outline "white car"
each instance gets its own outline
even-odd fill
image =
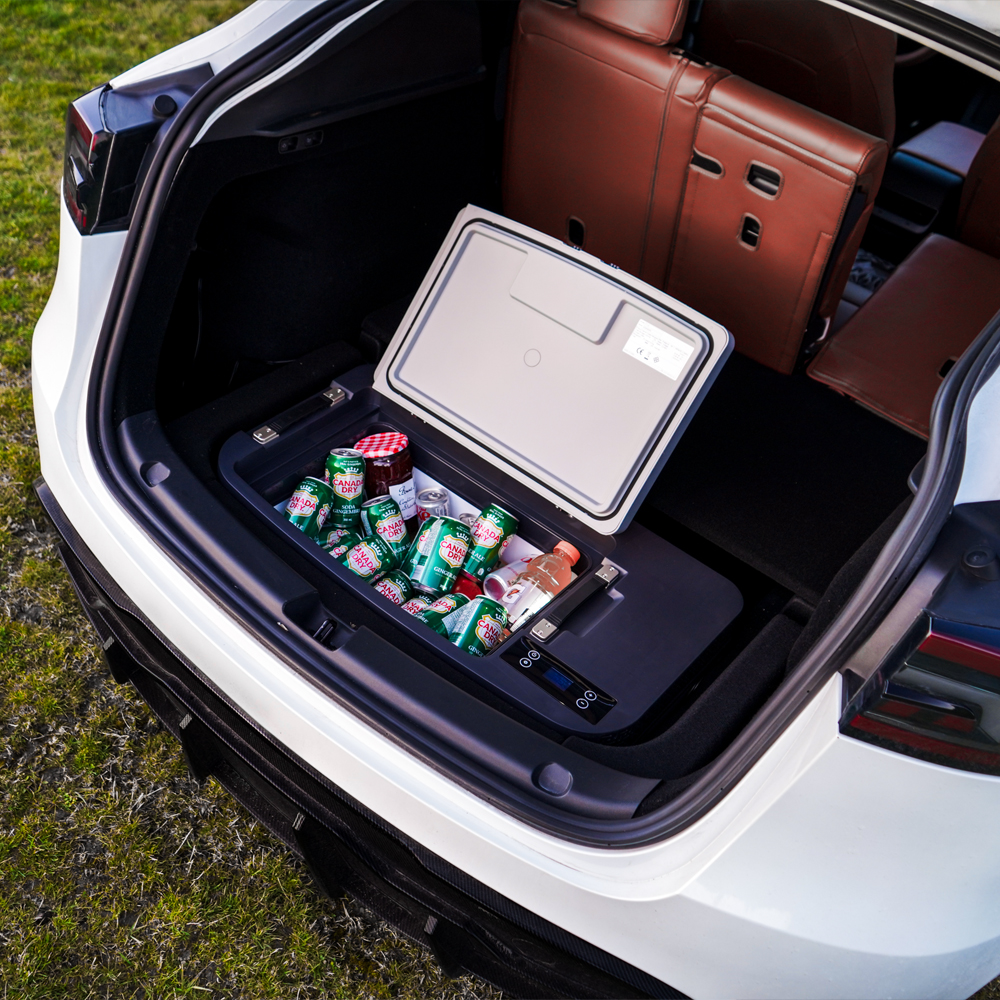
[[[467,970],[520,997],[965,997],[1000,973],[1000,392],[1000,42],[991,5],[865,0],[533,0],[494,2],[261,0],[224,24],[138,66],[72,103],[68,113],[58,280],[34,335],[33,386],[42,471],[36,490],[65,542],[62,553],[117,680],[131,682],[180,741],[196,777],[214,776],[307,862],[323,890],[349,893],[436,954],[446,971]],[[396,500],[412,541],[419,503],[449,531],[450,556],[433,573],[410,551],[356,538],[340,562],[317,542],[318,518],[360,532],[354,491],[329,487],[328,452],[363,453],[368,494]],[[466,561],[465,597],[500,569],[497,606],[473,597],[478,639],[459,614],[433,629],[387,598],[446,592],[461,566],[471,523],[478,563]],[[484,532],[490,504],[514,514],[517,524]],[[530,565],[562,539],[570,557]],[[513,599],[534,581],[530,611]]]

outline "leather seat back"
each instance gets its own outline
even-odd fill
[[[763,87],[892,143],[895,125],[893,77],[896,40],[894,32],[816,0],[704,0],[697,32],[697,51],[706,58]]]
[[[842,292],[870,212],[887,156],[887,144],[733,75],[716,83],[700,116],[666,291],[726,325],[734,335],[737,350],[779,371],[792,372],[814,306],[821,317],[830,317]],[[828,279],[822,302],[815,304],[824,276]]]
[[[673,0],[580,0],[577,8],[539,0],[522,0],[511,53],[504,167],[504,210],[512,218],[569,242],[646,280],[730,327],[738,350],[781,371],[792,371],[812,311],[826,318],[835,310],[868,217],[885,162],[887,144],[714,67],[668,49],[680,31],[683,5]],[[748,219],[760,227],[756,247],[739,238]],[[765,188],[753,187],[752,167],[764,170]],[[766,188],[769,174],[779,178],[773,192]],[[699,161],[720,168],[716,176]]]
[[[991,128],[971,164],[963,186],[958,219],[958,239],[967,245],[1000,259],[1000,118]]]
[[[543,0],[521,0],[510,59],[503,184],[505,213],[533,227],[574,244],[632,273],[662,283],[667,248],[646,246],[655,203],[659,205],[657,231],[672,227],[671,214],[678,206],[690,149],[683,139],[662,143],[675,93],[691,61],[669,50],[681,32],[687,0],[579,0],[578,7],[562,6]],[[692,134],[696,112],[690,96],[685,106]],[[712,70],[706,74],[714,79],[723,71]]]

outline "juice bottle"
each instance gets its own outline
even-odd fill
[[[580,552],[567,541],[559,541],[552,552],[535,557],[507,589],[501,598],[501,602],[507,610],[509,627],[513,629],[535,614],[568,585],[572,578],[572,568],[580,558]]]

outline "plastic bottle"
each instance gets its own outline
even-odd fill
[[[559,541],[552,552],[535,557],[507,589],[500,600],[507,610],[509,627],[514,629],[525,620],[535,614],[568,585],[572,578],[572,568],[580,558],[580,552],[567,541]]]

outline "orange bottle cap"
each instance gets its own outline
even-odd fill
[[[575,565],[580,559],[580,552],[569,542],[561,540],[554,547],[553,551],[558,551],[563,553],[569,558],[571,565]]]

